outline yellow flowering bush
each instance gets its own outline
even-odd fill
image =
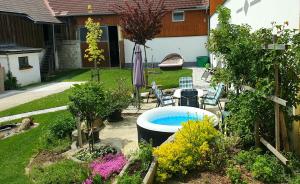
[[[214,144],[217,139],[221,136],[220,132],[216,130],[213,126],[212,119],[208,117],[204,117],[204,119],[200,121],[189,121],[183,124],[182,129],[178,131],[175,135],[174,141],[164,144],[159,147],[154,149],[153,154],[157,157],[158,161],[157,179],[161,182],[163,182],[170,178],[174,175],[185,175],[191,170],[196,168],[203,167],[207,162],[209,158],[209,155],[211,152],[210,146]]]

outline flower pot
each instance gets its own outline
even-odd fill
[[[117,122],[123,120],[122,114],[122,110],[116,110],[108,116],[108,121],[111,122]]]
[[[94,143],[100,142],[99,134],[100,130],[100,128],[93,128],[93,135]],[[92,136],[90,140],[89,139],[89,133],[87,129],[85,129],[84,131],[87,141],[88,139],[91,143],[92,139]]]

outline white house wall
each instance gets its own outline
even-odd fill
[[[300,5],[300,0],[284,0],[286,1],[278,0],[227,0],[223,5],[231,10],[231,23],[236,24],[248,24],[255,30],[262,28],[262,27],[269,28],[271,27],[271,22],[277,22],[278,24],[282,24],[286,21],[290,22],[289,23],[289,28],[295,29],[299,29]],[[214,14],[211,18],[211,29],[215,28],[217,25],[217,14]],[[247,1],[249,4],[248,10],[246,7]]]
[[[227,0],[223,5],[231,10],[231,24],[247,24],[251,26],[253,30],[257,30],[261,28],[272,28],[271,22],[275,22],[278,24],[282,24],[286,21],[290,22],[288,28],[295,29],[299,29],[300,19],[300,0],[284,0],[286,1],[278,0]],[[210,29],[216,28],[218,23],[218,15],[216,12],[210,19]],[[217,63],[216,60],[212,55],[211,57],[214,67]],[[247,7],[247,1],[249,6]]]
[[[146,45],[151,48],[147,48],[147,55],[148,63],[159,63],[163,60],[165,56],[171,53],[177,53],[182,55],[187,65],[194,65],[196,60],[196,56],[207,56],[208,52],[206,46],[208,36],[192,36],[190,37],[176,37],[156,38],[146,43]],[[125,39],[124,43],[125,55],[125,61],[126,65],[130,65],[134,43],[126,39]]]
[[[28,85],[30,84],[37,83],[41,82],[40,69],[39,57],[39,53],[27,53],[25,54],[18,54],[8,55],[8,57],[5,55],[1,55],[0,58],[0,62],[2,66],[4,66],[6,74],[9,70],[12,72],[13,76],[17,78],[17,82],[22,86]],[[25,57],[23,56],[28,56],[28,61],[32,68],[23,70],[19,70],[19,66],[18,57]]]

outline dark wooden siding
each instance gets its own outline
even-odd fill
[[[223,0],[210,0],[210,16],[212,16],[216,11],[218,5],[220,5],[225,1]]]
[[[195,11],[185,11],[185,21],[179,22],[172,22],[172,12],[169,12],[163,19],[163,27],[160,34],[156,37],[170,37],[191,36],[198,36],[207,35],[208,33],[208,26],[207,15],[205,11],[199,11],[193,10]]]
[[[45,46],[44,45],[43,26],[39,24],[35,24],[30,20],[25,17],[20,16],[16,16],[8,14],[1,14],[0,17],[0,44],[15,44],[20,46],[31,47],[41,48]]]
[[[208,21],[207,19],[208,15],[205,10],[196,10],[192,11],[185,11],[185,21],[181,22],[172,22],[172,12],[169,12],[163,19],[163,27],[160,34],[156,36],[159,37],[170,37],[193,36],[198,36],[207,35],[208,33]],[[105,25],[114,26],[119,25],[119,17],[116,15],[104,15],[102,16],[94,16],[93,19],[100,22],[102,24],[100,25]],[[71,21],[70,28],[71,29],[73,33],[70,34],[74,35],[75,33],[77,28],[84,25],[86,20],[87,20],[87,16],[80,16],[76,17],[73,17]]]

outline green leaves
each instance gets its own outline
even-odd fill
[[[72,90],[71,94],[69,97],[70,100],[69,109],[73,116],[79,116],[81,120],[86,120],[89,124],[91,123],[98,118],[102,119],[107,116],[110,112],[110,109],[106,107],[108,107],[109,103],[107,99],[108,92],[104,90],[101,83],[93,82],[89,82],[84,84],[75,86]]]
[[[101,38],[102,34],[102,30],[100,28],[100,23],[98,22],[93,22],[95,21],[91,18],[87,18],[89,19],[85,22],[85,27],[87,28],[88,32],[87,31],[86,41],[88,45],[88,47],[85,51],[85,53],[84,57],[89,59],[88,60],[88,61],[92,62],[96,62],[94,63],[97,64],[105,59],[103,54],[104,52],[104,50],[99,48],[98,46],[98,42]]]

